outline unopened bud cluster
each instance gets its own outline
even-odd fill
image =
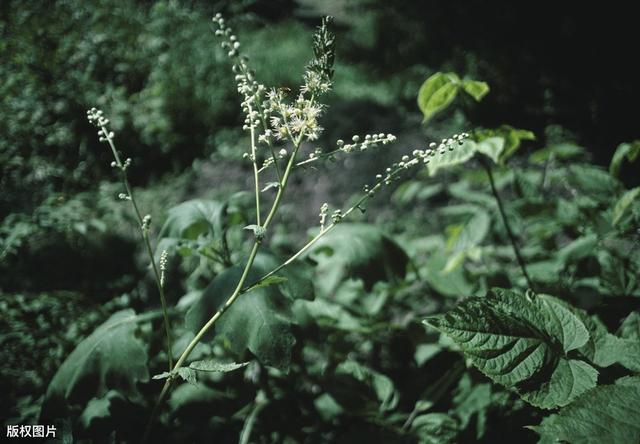
[[[340,151],[347,153],[357,150],[364,151],[370,147],[375,147],[380,144],[385,145],[394,142],[396,139],[395,135],[380,133],[371,135],[369,134],[365,135],[364,139],[357,135],[352,136],[352,143],[346,143],[340,138],[336,143]]]
[[[167,267],[168,257],[168,252],[165,248],[165,250],[163,250],[160,256],[159,265],[161,274],[160,277],[160,284],[163,288],[164,287],[165,279],[165,272]]]
[[[107,130],[106,125],[108,125],[109,121],[107,118],[105,118],[102,111],[94,107],[87,111],[87,117],[90,123],[99,128],[98,133],[99,138],[100,142],[107,142],[114,138],[114,133]]]
[[[401,161],[393,164],[386,169],[384,173],[376,175],[376,180],[383,185],[389,185],[393,180],[397,179],[400,172],[422,163],[427,165],[435,155],[444,155],[449,151],[453,151],[456,147],[462,145],[469,136],[467,133],[453,135],[450,139],[442,139],[441,144],[431,143],[429,149],[417,149],[412,152],[411,156],[405,154],[401,159]],[[373,192],[365,188],[365,192]]]

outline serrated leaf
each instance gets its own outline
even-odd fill
[[[197,376],[196,371],[188,367],[178,367],[177,372],[178,376],[182,378],[182,379],[190,384],[195,385],[197,385]]]
[[[581,361],[569,358],[566,354],[583,346],[589,339],[589,332],[578,317],[552,297],[528,297],[506,290],[494,289],[485,298],[473,297],[465,300],[449,313],[428,318],[426,322],[452,338],[476,367],[495,382],[516,390],[524,400],[537,407],[550,408],[566,405],[582,393],[595,386],[598,373],[593,367]]]
[[[612,158],[609,168],[609,172],[613,177],[618,177],[619,173],[622,163],[625,158],[630,162],[634,162],[636,158],[640,155],[640,141],[635,141],[631,143],[624,143],[618,146]]]
[[[371,289],[376,282],[400,277],[405,275],[408,257],[404,250],[392,239],[383,233],[380,229],[373,225],[361,224],[340,223],[333,230],[323,237],[309,250],[308,255],[319,264],[316,268],[316,287],[325,295],[332,293],[345,278],[352,277],[362,279],[366,289]]]
[[[43,405],[43,415],[58,414],[50,409],[57,410],[61,404],[71,403],[84,405],[90,398],[101,398],[110,390],[116,390],[129,396],[137,393],[137,383],[150,380],[147,365],[147,350],[136,334],[138,317],[132,308],[115,313],[77,346],[62,364],[49,384]]]
[[[571,404],[561,409],[559,413],[551,415],[543,420],[539,426],[529,427],[539,433],[543,439],[547,439],[551,442],[565,441],[577,444],[626,443],[632,444],[640,442],[640,412],[638,408],[640,401],[640,385],[636,380],[628,379],[624,384],[599,386],[581,396]]]
[[[627,209],[640,194],[640,187],[636,187],[624,193],[624,194],[616,203],[613,209],[612,216],[612,224],[615,225],[618,223],[625,213]]]
[[[447,151],[443,154],[437,154],[433,157],[430,158],[427,168],[430,176],[433,176],[441,169],[447,168],[464,163],[471,159],[477,151],[477,145],[474,141],[466,139],[461,145],[456,146],[452,151]]]
[[[486,82],[471,80],[464,80],[462,83],[462,87],[465,92],[471,96],[477,101],[481,101],[484,96],[489,93],[490,89]]]
[[[291,356],[291,348],[295,342],[291,329],[292,319],[291,308],[294,298],[308,298],[313,297],[311,283],[299,283],[307,278],[284,268],[281,272],[288,280],[281,284],[253,289],[239,297],[236,301],[216,323],[214,328],[205,336],[205,340],[210,340],[215,336],[233,352],[240,357],[247,349],[254,354],[261,363],[287,371]],[[236,266],[222,272],[212,281],[186,315],[186,326],[195,333],[204,325],[233,292],[242,273],[243,266]],[[254,282],[279,265],[279,261],[269,255],[259,254],[253,266],[246,283]],[[303,294],[302,289],[308,292]]]
[[[417,99],[418,105],[424,116],[424,122],[427,122],[433,115],[449,106],[455,98],[460,87],[460,78],[454,73],[444,73],[438,72],[427,79],[421,86],[419,90]]]
[[[195,361],[190,364],[189,367],[194,370],[208,372],[230,372],[247,366],[250,362],[238,363],[233,362],[229,363],[220,362],[215,360],[203,360],[199,361]]]

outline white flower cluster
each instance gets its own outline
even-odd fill
[[[245,114],[244,130],[254,131],[259,125],[264,130],[258,136],[258,142],[266,145],[272,149],[275,143],[281,141],[290,141],[297,145],[304,140],[317,140],[323,129],[318,122],[324,107],[316,102],[317,96],[331,89],[331,66],[333,62],[333,36],[327,29],[328,21],[323,21],[323,26],[319,28],[314,41],[314,51],[316,58],[309,65],[304,75],[304,82],[296,99],[289,103],[285,89],[267,89],[255,80],[255,73],[249,69],[247,57],[240,53],[240,43],[219,13],[212,19],[217,28],[215,34],[223,39],[221,46],[232,60],[237,90],[243,96],[242,108]],[[275,160],[276,155],[274,150],[272,158],[263,168]],[[278,153],[280,158],[286,157],[286,153]],[[253,155],[248,156],[254,161]]]
[[[102,111],[94,107],[87,111],[87,117],[90,123],[99,128],[98,134],[100,142],[107,142],[113,139],[114,133],[107,130],[106,125],[108,125],[109,121],[107,118],[105,118]]]
[[[311,99],[307,99],[302,92],[295,101],[291,104],[286,103],[283,90],[271,90],[267,95],[266,110],[271,116],[269,120],[270,128],[266,129],[264,134],[259,137],[259,141],[270,143],[274,137],[278,140],[289,140],[293,141],[301,139],[312,140],[316,140],[323,130],[318,121],[324,107]]]

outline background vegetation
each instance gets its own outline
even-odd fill
[[[87,121],[85,111],[95,105],[108,112],[121,149],[134,160],[130,176],[144,211],[153,215],[153,236],[173,220],[169,209],[194,198],[223,205],[235,263],[246,253],[241,227],[250,211],[251,169],[241,158],[246,143],[236,88],[228,60],[211,31],[211,16],[220,11],[231,20],[263,84],[295,88],[311,52],[311,32],[324,14],[334,15],[338,43],[335,80],[320,146],[357,133],[390,132],[398,136],[397,144],[296,176],[269,247],[275,255],[286,256],[305,240],[323,202],[340,206],[386,165],[406,152],[456,132],[507,125],[532,131],[506,165],[493,166],[496,185],[503,198],[536,291],[548,293],[598,315],[611,333],[639,306],[638,257],[640,208],[634,194],[622,208],[619,199],[640,183],[631,154],[607,172],[616,147],[627,142],[628,152],[637,152],[638,69],[631,61],[635,43],[633,15],[624,9],[545,4],[411,1],[398,4],[378,0],[162,2],[3,1],[0,5],[0,193],[1,416],[5,424],[37,424],[47,387],[63,361],[86,336],[118,310],[132,308],[139,312],[158,308],[157,300],[130,209],[115,199],[120,190],[106,150]],[[538,436],[523,426],[537,425],[548,412],[532,407],[470,366],[452,342],[421,323],[424,317],[450,309],[465,296],[483,295],[492,287],[527,289],[481,162],[477,159],[430,177],[426,169],[378,197],[341,235],[363,239],[364,249],[342,250],[339,239],[331,240],[303,263],[315,281],[313,294],[298,295],[285,314],[292,347],[270,368],[251,358],[256,354],[215,343],[199,354],[218,353],[249,364],[246,368],[176,388],[155,432],[176,442],[205,441],[236,442],[241,433],[257,442],[352,442],[356,441],[497,442],[507,438],[535,442]],[[136,440],[158,387],[155,381],[142,383],[140,399],[115,392],[95,393],[95,410],[84,410],[92,395],[71,409],[65,426],[82,439]],[[487,81],[492,91],[479,104],[465,95],[424,125],[416,99],[422,81],[439,70]],[[185,248],[172,256],[167,294],[172,306],[187,307],[224,268]],[[161,372],[161,324],[156,321],[139,335],[151,343],[149,368]],[[192,242],[218,241],[215,228],[178,233]],[[638,364],[626,362],[601,373],[600,382],[611,382]]]

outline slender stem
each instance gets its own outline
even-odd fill
[[[256,223],[259,227],[261,225],[260,204],[260,195],[259,176],[259,172],[257,164],[256,152],[255,135],[255,128],[254,123],[252,120],[249,125],[250,129],[251,149],[251,158],[253,167],[254,175],[255,194],[256,212]],[[251,116],[253,111],[250,104],[247,104],[249,117]]]
[[[496,188],[492,172],[491,167],[483,158],[481,162],[487,173],[492,191],[493,194],[498,206],[501,217],[511,243],[519,265],[526,280],[529,288],[534,289],[530,276],[527,272],[525,262],[522,256],[515,237],[508,220],[502,201]]]
[[[128,198],[131,202],[140,228],[142,238],[152,267],[154,278],[160,297],[162,307],[166,337],[169,370],[173,367],[172,337],[171,328],[168,312],[168,306],[160,276],[154,257],[148,234],[148,230],[145,226],[143,218],[136,201],[126,173],[126,167],[122,162],[114,144],[112,137],[108,137],[109,133],[105,126],[101,126],[102,131],[112,151],[117,167],[121,173],[121,178]]]

